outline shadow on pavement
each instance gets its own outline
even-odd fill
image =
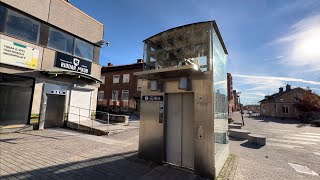
[[[245,142],[241,144],[240,145],[240,146],[253,149],[259,149],[263,147],[265,147],[260,145],[251,144],[246,141],[247,142]]]
[[[173,168],[168,166],[164,166],[153,163],[143,160],[139,159],[136,151],[106,156],[80,161],[73,162],[40,168],[26,171],[19,172],[14,174],[4,175],[0,178],[7,179],[15,178],[22,179],[88,179],[92,180],[97,179],[108,179],[116,180],[129,179],[127,180],[136,179],[165,179],[163,180],[177,179],[188,180],[203,179],[190,172]],[[40,166],[42,165],[34,163],[33,167],[34,166]]]

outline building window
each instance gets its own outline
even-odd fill
[[[104,91],[99,91],[98,94],[98,101],[103,101],[104,97]]]
[[[283,108],[282,106],[282,111],[284,114],[288,114],[289,107],[288,106],[284,106]]]
[[[51,27],[50,26],[49,32],[48,47],[70,54],[73,54],[74,41],[74,37],[58,30]]]
[[[137,82],[137,91],[141,91],[142,83],[142,79],[138,79]]]
[[[130,79],[130,74],[123,74],[123,83],[129,83]]]
[[[117,90],[113,90],[112,93],[112,101],[118,101],[118,91]]]
[[[101,76],[101,78],[100,78],[102,82],[101,84],[104,84],[105,82],[105,76]]]
[[[129,99],[129,91],[127,90],[123,90],[122,93],[122,101],[128,101]]]
[[[5,21],[5,17],[6,9],[4,6],[0,5],[0,29],[1,33],[3,30],[3,26]]]
[[[77,38],[75,40],[75,44],[74,55],[79,57],[80,58],[84,58],[84,59],[92,61],[93,59],[93,51],[94,47],[93,45],[81,40]]]
[[[114,75],[113,78],[113,83],[119,83],[120,77],[120,75]]]
[[[5,28],[5,32],[10,35],[29,41],[35,43],[37,43],[39,39],[39,36],[40,22],[37,21],[9,9],[8,9],[6,25]]]

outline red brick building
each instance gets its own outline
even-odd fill
[[[122,65],[118,66],[114,66],[110,63],[106,66],[102,67],[101,72],[101,78],[104,83],[100,86],[98,94],[98,105],[97,109],[106,111],[114,113],[125,112],[134,112],[139,113],[140,94],[141,95],[140,88],[141,90],[141,81],[138,77],[133,75],[133,73],[138,71],[142,71],[144,67],[144,63],[142,59],[138,59],[136,63],[132,64]]]
[[[233,88],[232,75],[229,73],[227,73],[227,88],[228,104],[228,112],[229,114],[236,110],[235,103],[235,98],[233,90]]]

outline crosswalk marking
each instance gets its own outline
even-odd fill
[[[311,145],[315,145],[316,143],[311,142],[299,141],[289,140],[283,139],[279,139],[271,138],[269,139],[268,140],[268,141],[272,141],[281,142],[287,143],[291,144],[289,143],[298,144]]]
[[[316,139],[305,137],[307,138],[301,137],[295,137],[289,136],[285,136],[281,138],[290,139],[296,140],[309,141],[316,142],[320,142],[320,139]]]
[[[301,134],[312,135],[316,136],[320,136],[320,133],[299,133]]]
[[[282,147],[287,148],[293,149],[296,148],[304,148],[302,146],[292,145],[279,143],[275,143],[267,142],[267,145],[270,146]]]
[[[320,152],[312,152],[316,155],[319,155],[320,157]]]
[[[320,136],[308,135],[297,134],[293,134],[292,136],[296,136],[301,137],[311,138],[320,139]]]

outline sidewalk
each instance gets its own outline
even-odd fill
[[[110,136],[95,136],[59,128],[54,129],[7,134],[1,135],[0,140],[1,153],[0,154],[0,179],[87,179],[92,180],[96,179],[125,180],[133,180],[137,179],[146,180],[160,179],[167,180],[184,180],[201,179],[190,172],[178,169],[168,166],[154,164],[137,158],[138,142],[138,130],[128,131]]]

